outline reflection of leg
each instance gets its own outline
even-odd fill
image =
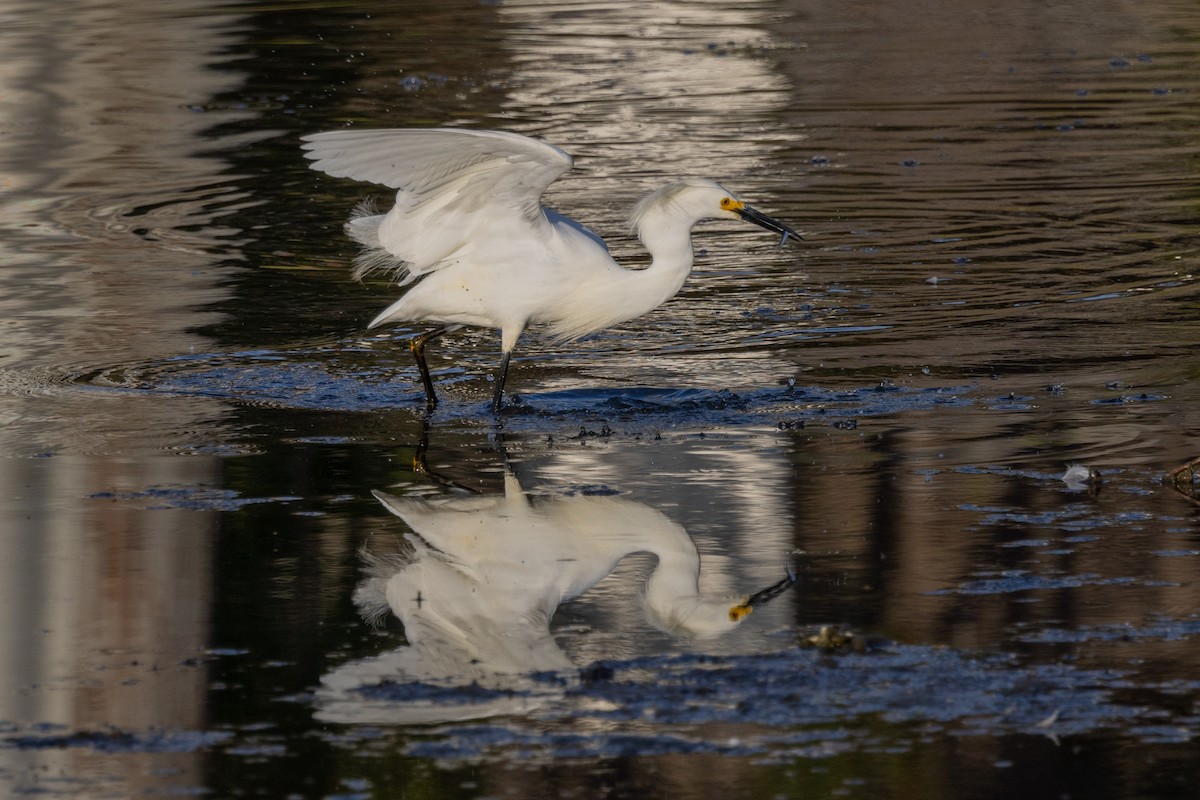
[[[425,347],[430,341],[448,332],[449,327],[439,327],[418,336],[410,340],[409,346],[417,363],[421,379],[426,396],[426,408],[431,411],[436,407],[437,401],[433,383],[424,353]]]
[[[497,378],[491,409],[495,413],[500,411],[503,392],[509,366],[511,355],[511,350],[503,353],[501,362]]]
[[[412,470],[414,474],[427,478],[436,484],[446,489],[479,495],[480,490],[457,482],[452,479],[433,470],[428,466],[427,459],[431,426],[427,419],[423,426],[421,438],[414,452],[412,462]]]
[[[427,463],[427,455],[429,442],[430,426],[429,421],[427,418],[422,427],[422,431],[421,438],[414,452],[412,462],[412,470],[414,474],[425,476],[431,475]]]

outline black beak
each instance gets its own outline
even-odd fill
[[[741,219],[782,235],[780,242],[780,247],[790,238],[801,239],[803,238],[788,226],[748,206],[744,205],[735,211]]]

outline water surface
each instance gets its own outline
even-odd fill
[[[1191,3],[619,3],[172,2],[149,9],[112,2],[2,5],[0,316],[1,565],[0,782],[10,794],[380,797],[628,797],[1187,797],[1198,779],[1197,483],[1183,465],[1199,455],[1195,354],[1200,344],[1194,128],[1200,59],[1200,15]],[[384,283],[348,280],[353,250],[339,226],[369,188],[308,171],[298,136],[342,125],[498,127],[542,137],[576,154],[578,167],[546,199],[604,234],[617,258],[640,263],[623,219],[641,194],[680,174],[714,177],[806,234],[786,249],[758,230],[713,222],[696,229],[697,270],[679,296],[653,314],[567,346],[528,332],[514,359],[512,406],[498,421],[486,412],[498,338],[485,330],[444,337],[430,355],[445,403],[427,420],[402,327],[366,332],[365,323],[396,296]]]

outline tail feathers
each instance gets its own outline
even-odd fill
[[[365,247],[354,259],[353,279],[361,281],[375,272],[390,273],[397,285],[404,286],[412,282],[417,277],[409,270],[409,264],[403,260],[398,258],[386,250],[381,248]]]
[[[355,280],[361,281],[375,272],[391,273],[399,285],[405,285],[417,277],[411,274],[408,263],[383,248],[379,239],[379,228],[386,215],[379,213],[374,198],[368,197],[356,206],[344,227],[347,236],[362,245],[362,251],[355,257],[353,275]]]

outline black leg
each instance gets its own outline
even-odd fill
[[[411,339],[409,345],[415,359],[417,363],[426,397],[426,404],[427,410],[431,411],[437,406],[437,400],[432,379],[424,354],[425,346],[432,340],[446,333],[450,329],[446,327],[439,327]]]
[[[499,371],[496,380],[496,385],[491,406],[493,413],[497,413],[500,411],[503,392],[509,366],[511,355],[511,350],[503,353]]]

